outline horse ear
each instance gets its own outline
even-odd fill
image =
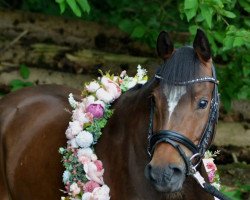
[[[166,59],[170,57],[173,51],[174,47],[171,39],[168,33],[164,31],[162,31],[159,35],[157,41],[157,50],[158,56],[165,60]]]
[[[205,34],[201,29],[197,29],[197,32],[193,43],[193,47],[195,51],[199,57],[200,58],[204,61],[207,62],[211,57],[211,51],[209,42]]]

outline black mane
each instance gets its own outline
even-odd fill
[[[179,49],[175,50],[173,54],[159,69],[157,73],[157,75],[161,76],[164,80],[163,83],[167,83],[168,85],[172,85],[178,82],[180,82],[192,80],[198,78],[200,75],[201,67],[201,63],[198,58],[193,48],[191,47],[186,46]]]

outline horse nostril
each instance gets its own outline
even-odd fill
[[[176,165],[171,165],[169,166],[173,171],[173,175],[177,177],[179,177],[183,176],[184,172],[182,168]]]
[[[145,168],[145,174],[146,178],[147,178],[152,181],[155,181],[155,176],[152,174],[154,173],[152,169],[152,165],[150,164],[148,164]]]
[[[149,171],[153,170],[152,169],[152,165],[150,164],[147,165]]]

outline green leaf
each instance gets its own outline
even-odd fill
[[[191,25],[193,26],[189,26],[189,32],[192,34],[190,35],[195,35],[197,31],[198,27],[197,25]]]
[[[13,87],[18,86],[22,86],[23,85],[23,81],[22,81],[18,79],[15,79],[13,80],[8,84]]]
[[[232,36],[226,36],[226,37],[223,42],[224,46],[223,44],[224,47],[223,48],[224,51],[232,48],[233,47],[234,37]]]
[[[125,32],[130,33],[131,33],[133,29],[133,25],[130,20],[126,19],[125,19],[121,21],[118,26],[119,26],[120,29]]]
[[[213,33],[212,34],[216,41],[222,43],[225,36],[224,32],[213,31]]]
[[[189,9],[184,11],[186,15],[188,22],[196,15],[196,9]]]
[[[66,0],[68,4],[76,16],[81,17],[81,11],[78,5],[77,5],[75,0]]]
[[[201,22],[205,20],[203,19],[205,19],[201,13],[199,13],[196,17],[195,21],[197,22]]]
[[[28,79],[30,74],[30,70],[29,69],[25,64],[21,64],[20,67],[20,71],[19,69],[20,74],[23,79]]]
[[[226,111],[230,111],[231,107],[231,98],[224,98],[223,101],[223,105]]]
[[[235,37],[234,41],[233,42],[233,47],[239,47],[243,45],[244,45],[244,38],[242,37]]]
[[[244,24],[248,26],[249,28],[250,26],[250,19],[244,19]]]
[[[196,15],[198,7],[198,0],[185,0],[184,5],[184,12],[187,17],[188,22],[189,21]]]
[[[60,4],[66,1],[64,0],[55,0],[56,3]]]
[[[77,2],[80,6],[82,10],[88,13],[90,12],[90,6],[87,0],[76,0]]]
[[[249,87],[246,85],[244,85],[240,90],[238,93],[237,97],[239,98],[237,99],[241,99],[246,100],[250,97],[250,87]]]
[[[184,3],[184,7],[185,11],[187,9],[193,9],[197,10],[198,6],[198,0],[185,0]]]
[[[145,26],[141,25],[136,27],[135,27],[131,35],[131,37],[138,38],[142,38],[144,36],[145,32],[146,31]]]
[[[238,1],[240,5],[245,11],[250,12],[250,2],[245,0],[238,0]]]
[[[201,4],[200,6],[201,14],[205,19],[206,23],[207,23],[209,28],[211,29],[212,25],[212,24],[213,9],[212,8],[205,4]]]
[[[65,12],[66,6],[66,4],[64,0],[63,2],[59,4],[60,10],[60,12],[61,14]]]
[[[221,13],[224,17],[225,16],[229,18],[234,18],[237,16],[232,12],[224,10],[223,9]]]

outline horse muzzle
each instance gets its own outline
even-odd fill
[[[148,164],[145,168],[145,175],[147,179],[151,182],[157,191],[169,193],[181,191],[183,183],[185,179],[185,166],[181,167],[174,164],[170,164],[163,167],[154,166],[150,164]]]

